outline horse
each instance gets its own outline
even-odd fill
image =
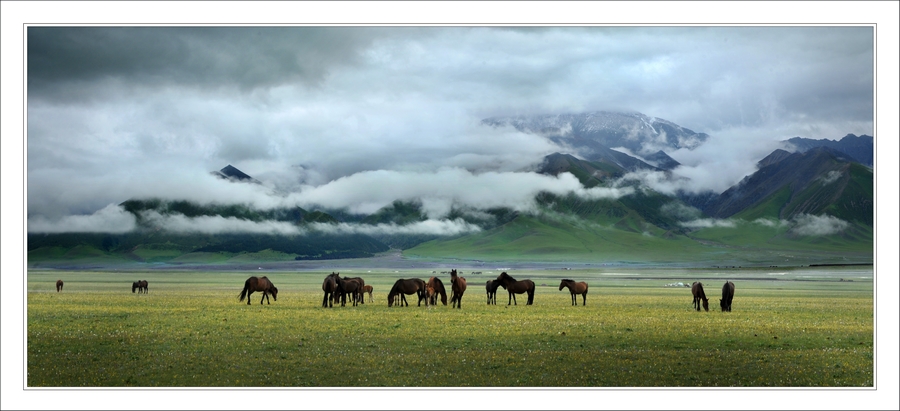
[[[697,311],[700,311],[700,304],[702,299],[702,304],[705,311],[709,312],[708,305],[708,299],[705,294],[702,283],[698,282],[693,282],[691,288],[693,296],[692,306],[696,308]]]
[[[397,304],[401,306],[404,304],[408,306],[405,295],[417,294],[418,298],[418,305],[421,306],[422,299],[425,299],[425,282],[418,278],[413,278],[411,279],[399,279],[394,284],[388,295],[388,306],[390,307],[394,304],[394,300],[397,295],[402,299]]]
[[[360,278],[341,278],[340,276],[336,276],[338,288],[338,292],[341,296],[341,305],[342,307],[346,305],[346,300],[347,294],[350,294],[352,305],[357,306],[359,302],[358,296],[362,294],[360,290],[363,285]]]
[[[500,285],[498,281],[492,280],[486,280],[487,304],[490,305],[496,305],[496,292]]]
[[[572,305],[577,307],[577,295],[581,295],[583,299],[583,306],[586,305],[586,296],[588,292],[588,284],[585,282],[576,282],[570,279],[562,279],[559,288],[560,292],[564,287],[567,287],[571,293]]]
[[[362,288],[362,293],[365,294],[367,293],[369,297],[369,302],[374,302],[373,295],[373,287],[370,285],[364,285]]]
[[[722,294],[722,299],[720,299],[720,306],[722,312],[731,312],[731,307],[734,294],[735,287],[733,283],[728,281],[723,285]]]
[[[431,277],[427,283],[427,286],[431,286],[433,289],[433,294],[429,297],[429,301],[431,305],[436,305],[437,300],[437,296],[440,295],[442,304],[445,306],[447,305],[447,296],[446,291],[444,285],[440,279],[436,277]]]
[[[260,303],[261,305],[264,299],[269,305],[270,303],[268,296],[270,293],[277,302],[277,294],[278,290],[267,277],[264,276],[259,278],[254,276],[252,276],[245,281],[245,285],[239,297],[239,301],[243,301],[246,296],[247,300],[247,305],[251,304],[249,296],[254,292],[258,291],[263,293]]]
[[[323,308],[329,307],[333,307],[333,297],[337,289],[337,282],[335,278],[340,274],[332,272],[332,273],[325,277],[322,287],[324,293],[322,305]]]
[[[466,289],[467,285],[466,278],[464,277],[459,277],[457,274],[457,270],[453,269],[450,274],[451,274],[451,307],[456,307],[457,309],[461,309],[461,300]]]
[[[436,293],[434,288],[431,284],[427,283],[426,282],[425,291],[425,296],[426,296],[425,300],[426,306],[433,305],[435,305],[435,301],[436,299],[435,295]]]
[[[133,282],[132,289],[133,294],[134,293],[136,289],[138,293],[147,293],[148,291],[148,282],[145,280],[138,280],[140,281]]]
[[[56,288],[57,292],[60,292],[63,288],[64,283],[60,278],[56,283]]]
[[[527,305],[532,305],[535,291],[535,285],[533,281],[529,280],[524,280],[518,281],[503,271],[497,278],[496,280],[502,287],[508,291],[509,295],[509,300],[508,305],[517,304],[515,301],[515,294],[527,293],[528,296]]]

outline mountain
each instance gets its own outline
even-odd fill
[[[535,172],[555,176],[570,172],[588,189],[609,187],[630,192],[617,198],[586,198],[574,194],[556,195],[544,191],[534,196],[534,209],[522,212],[507,208],[480,210],[453,208],[445,219],[479,227],[451,237],[434,234],[408,234],[392,229],[429,220],[420,201],[396,201],[369,215],[356,215],[345,209],[307,209],[296,207],[261,210],[240,204],[199,204],[184,200],[128,199],[119,205],[137,219],[138,229],[126,234],[67,233],[63,234],[28,234],[29,266],[73,266],[105,262],[195,264],[368,257],[392,249],[401,249],[409,257],[496,260],[656,262],[686,264],[782,261],[786,249],[808,262],[841,262],[845,257],[864,262],[872,262],[874,210],[873,170],[862,163],[867,144],[871,155],[872,137],[848,135],[840,141],[799,139],[785,140],[798,151],[776,150],[757,162],[757,171],[724,192],[662,194],[644,185],[637,179],[621,180],[624,175],[638,171],[664,171],[653,175],[674,178],[668,171],[680,165],[665,150],[693,148],[705,141],[708,136],[638,113],[597,112],[554,116],[500,117],[483,120],[488,126],[511,126],[524,132],[541,134],[571,150],[547,155]],[[179,233],[166,231],[159,221],[190,221],[195,218],[276,225],[303,234]],[[232,165],[211,173],[236,184],[260,182]],[[370,234],[329,234],[329,228],[341,231],[342,224],[377,226]],[[809,228],[815,224],[828,226],[826,231]]]
[[[804,152],[817,147],[827,147],[844,153],[848,155],[856,161],[872,168],[874,159],[874,140],[872,136],[865,135],[859,136],[852,134],[848,134],[839,141],[826,139],[815,140],[811,139],[796,137],[783,141],[796,149],[796,151]]]
[[[612,148],[623,147],[638,155],[654,155],[661,151],[670,151],[682,148],[693,149],[707,140],[709,136],[680,126],[669,121],[634,112],[628,113],[599,111],[590,113],[570,114],[502,117],[485,118],[481,123],[497,127],[511,126],[520,131],[544,136],[586,159],[593,160],[595,155],[599,155],[600,148]]]
[[[842,219],[868,225],[873,223],[873,172],[856,162],[846,154],[827,147],[817,147],[804,152],[788,154],[782,150],[777,150],[759,162],[760,168],[738,184],[725,191],[713,202],[702,209],[706,214],[718,218],[726,218],[740,214],[752,218],[768,217],[786,220],[802,214],[817,215],[828,214]]]
[[[251,182],[258,183],[258,181],[243,172],[230,164],[216,172],[212,172],[212,174],[218,177],[228,180],[244,182]]]

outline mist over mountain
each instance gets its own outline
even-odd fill
[[[852,134],[848,134],[839,140],[821,139],[816,140],[806,138],[796,137],[783,141],[797,151],[804,152],[817,147],[827,147],[847,154],[855,160],[866,166],[872,167],[874,159],[874,137],[866,135],[858,136]]]
[[[672,123],[637,113],[595,112],[573,115],[491,118],[483,121],[490,127],[511,126],[523,133],[537,133],[567,150],[546,155],[534,169],[500,173],[450,169],[421,173],[375,170],[344,177],[321,186],[304,188],[298,193],[270,192],[265,184],[231,164],[210,174],[226,181],[226,186],[267,198],[262,208],[239,200],[204,203],[184,199],[133,198],[78,221],[81,227],[100,226],[110,221],[125,228],[115,231],[87,229],[84,235],[53,230],[53,224],[37,221],[29,237],[29,254],[36,262],[72,258],[86,248],[97,255],[116,256],[124,261],[186,263],[198,256],[260,254],[283,260],[369,257],[393,248],[434,256],[443,253],[435,244],[453,245],[457,253],[483,255],[485,243],[501,255],[524,253],[521,258],[550,258],[554,252],[604,255],[627,244],[622,253],[673,246],[704,251],[711,242],[703,237],[708,230],[773,230],[763,248],[782,241],[799,241],[812,235],[843,235],[853,249],[870,246],[874,204],[871,169],[859,164],[871,137],[847,135],[838,146],[856,153],[856,157],[832,147],[834,140],[787,139],[795,153],[779,148],[756,162],[756,170],[722,193],[684,191],[691,179],[678,173],[682,165],[665,152],[696,149],[710,138]],[[571,241],[596,243],[586,248],[550,246],[547,241]]]
[[[616,148],[621,147],[641,156],[657,156],[659,151],[667,152],[683,148],[692,150],[707,141],[709,137],[706,133],[698,133],[666,120],[635,112],[627,113],[621,112],[598,111],[589,113],[504,117],[492,117],[482,121],[493,126],[511,126],[521,131],[542,135],[588,160],[604,154],[604,148]]]

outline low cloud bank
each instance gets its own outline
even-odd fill
[[[802,214],[794,218],[795,225],[792,229],[795,234],[806,236],[818,236],[836,234],[844,230],[849,227],[849,223],[838,218],[828,215],[819,216],[806,214]]]
[[[67,232],[84,233],[123,233],[131,231],[136,228],[136,220],[134,216],[116,204],[110,204],[90,215],[70,215],[53,220],[40,216],[27,219],[27,232],[32,233],[63,233]]]

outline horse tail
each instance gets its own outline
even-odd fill
[[[250,289],[250,279],[245,280],[245,285],[239,297],[239,301],[243,302],[246,296],[247,298],[249,287]]]
[[[533,303],[534,296],[535,292],[535,285],[532,281],[527,291],[528,295],[527,305],[532,305]]]

